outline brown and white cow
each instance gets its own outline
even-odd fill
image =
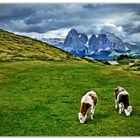
[[[129,105],[129,95],[127,91],[123,88],[119,86],[117,88],[116,87],[114,92],[115,100],[115,107],[116,109],[119,108],[119,114],[120,114],[124,111],[126,116],[130,116],[130,115],[132,111],[132,106]]]
[[[80,113],[79,111],[78,116],[80,123],[84,123],[86,120],[87,116],[87,112],[90,108],[90,116],[93,121],[93,119],[95,110],[95,106],[97,102],[97,95],[94,91],[90,91],[88,92],[82,97],[81,102]]]

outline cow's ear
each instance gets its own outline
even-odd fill
[[[98,98],[95,94],[94,96],[94,105],[98,104],[97,103]]]
[[[94,99],[94,95],[90,95],[90,96],[92,99],[93,101]]]
[[[119,87],[116,87],[114,91],[115,92],[117,92],[119,89]]]

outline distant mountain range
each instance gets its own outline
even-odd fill
[[[42,41],[47,42],[49,43],[44,43],[38,40],[23,36],[16,35],[13,33],[8,32],[1,29],[0,30],[0,61],[27,60],[65,60],[69,59],[78,60],[82,60],[78,57],[83,57],[91,59],[105,60],[114,59],[121,55],[121,54],[125,54],[130,55],[137,58],[140,58],[140,47],[138,46],[127,43],[125,43],[118,37],[113,34],[110,33],[95,35],[94,34],[89,38],[86,34],[82,33],[78,33],[75,29],[71,29],[65,39],[61,38],[42,38]]]
[[[78,33],[75,29],[71,29],[65,39],[61,39],[57,38],[45,39],[44,37],[43,41],[45,41],[55,46],[73,54],[80,57],[85,57],[91,59],[96,59],[100,60],[109,59],[115,59],[122,54],[125,54],[140,58],[140,47],[138,46],[127,43],[125,43],[118,37],[111,33],[101,34],[97,35],[93,34],[89,39],[88,36],[84,33]]]

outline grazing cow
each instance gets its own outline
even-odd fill
[[[87,117],[87,112],[89,108],[90,110],[90,116],[93,121],[93,119],[95,110],[95,106],[97,102],[97,96],[95,92],[94,91],[90,91],[88,92],[82,97],[81,102],[80,113],[79,111],[78,116],[80,123],[84,123]]]
[[[120,114],[124,111],[126,116],[130,116],[130,115],[132,111],[132,106],[129,105],[129,95],[127,91],[123,88],[119,86],[116,88],[115,89],[115,94],[114,92],[115,98],[115,108],[117,109],[119,106],[119,114]]]

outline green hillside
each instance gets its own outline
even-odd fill
[[[76,59],[80,59],[80,58],[54,47],[54,46],[42,42],[28,37],[16,35],[12,33],[5,31],[1,29],[0,30],[0,61],[5,61],[22,60],[59,60]]]

